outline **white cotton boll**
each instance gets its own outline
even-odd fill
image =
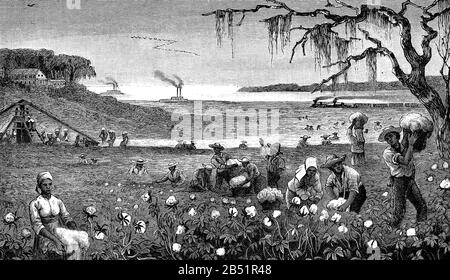
[[[429,176],[427,179],[428,182],[433,182],[434,178],[433,176]]]
[[[316,214],[318,209],[317,205],[313,204],[312,204],[309,209],[310,213],[314,215]]]
[[[449,167],[449,163],[448,162],[444,162],[442,166],[444,169],[448,169]]]
[[[348,232],[348,228],[344,225],[342,223],[342,225],[338,227],[338,231],[342,233],[347,233]]]
[[[280,210],[274,210],[273,213],[273,217],[276,218],[277,218],[282,214]]]
[[[269,217],[265,217],[263,220],[264,225],[268,227],[271,227],[272,225],[272,223]]]
[[[433,164],[431,167],[432,170],[437,170],[438,166],[437,164]]]
[[[300,214],[303,216],[309,215],[309,210],[307,206],[305,205],[303,206],[302,206],[300,210]]]
[[[197,213],[195,209],[193,208],[191,208],[188,213],[189,216],[195,216]]]
[[[228,212],[230,216],[235,217],[238,215],[238,211],[237,208],[233,207],[231,208],[229,208]]]
[[[440,188],[442,189],[446,189],[445,190],[450,188],[450,179],[448,178],[444,179],[440,184]]]
[[[219,248],[216,250],[216,254],[219,256],[224,256],[225,254],[225,249],[223,248]]]
[[[370,240],[367,244],[370,248],[374,249],[378,248],[378,244],[376,240]]]
[[[415,228],[409,228],[406,233],[407,236],[412,237],[410,236],[414,236],[416,235],[416,231]]]
[[[180,252],[181,248],[181,245],[178,243],[173,243],[172,248],[173,251],[176,252]]]
[[[382,195],[383,197],[387,197],[388,196],[388,192],[384,192]]]
[[[299,197],[295,197],[292,199],[292,203],[296,205],[300,205],[301,203],[301,199]]]
[[[364,222],[364,226],[367,228],[370,228],[373,224],[374,223],[370,220],[368,220]]]
[[[334,222],[338,223],[340,220],[342,216],[340,214],[336,213],[331,217],[331,221]]]
[[[220,213],[218,210],[212,210],[211,215],[212,218],[215,219],[219,217],[220,217],[221,214]]]

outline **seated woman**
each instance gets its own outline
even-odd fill
[[[317,204],[323,196],[323,192],[321,187],[320,176],[319,172],[317,172],[317,158],[310,157],[306,159],[304,164],[300,166],[296,173],[295,177],[288,183],[288,187],[286,193],[286,199],[287,207],[290,208],[294,197],[299,197],[301,200],[301,205],[299,206],[305,205],[309,206],[312,204]]]
[[[83,231],[76,231],[76,224],[71,218],[63,202],[59,199],[52,195],[52,184],[53,178],[49,172],[40,172],[37,177],[37,183],[36,190],[40,195],[30,203],[29,207],[31,224],[35,233],[34,248],[35,257],[40,258],[44,256],[49,250],[49,241],[53,242],[56,248],[58,254],[62,253],[70,260],[80,260],[82,257],[82,250],[89,248],[89,243],[88,234]],[[65,225],[68,229],[64,228]]]

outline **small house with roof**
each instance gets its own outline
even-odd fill
[[[11,80],[14,82],[26,85],[39,86],[44,86],[48,85],[48,81],[45,75],[39,69],[35,68],[30,68],[26,69],[15,69],[11,71],[10,76]]]

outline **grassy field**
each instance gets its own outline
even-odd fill
[[[90,259],[132,259],[139,255],[141,259],[153,258],[162,259],[215,259],[220,258],[267,259],[293,259],[318,258],[326,259],[351,258],[413,259],[420,258],[438,259],[450,252],[450,242],[447,234],[450,217],[447,192],[439,189],[439,183],[449,175],[448,169],[444,169],[432,144],[416,157],[417,181],[428,205],[430,221],[420,239],[399,235],[390,244],[387,236],[394,232],[385,224],[390,212],[390,195],[384,198],[383,193],[392,191],[387,185],[388,171],[381,157],[385,144],[367,144],[367,165],[356,168],[361,174],[368,198],[359,217],[343,213],[341,223],[321,222],[314,216],[292,218],[286,208],[284,200],[279,210],[283,213],[283,222],[273,220],[277,227],[268,232],[262,218],[272,216],[271,211],[261,209],[255,194],[235,199],[236,205],[222,204],[222,198],[227,197],[232,193],[200,192],[192,201],[186,187],[195,169],[208,162],[213,154],[211,150],[181,151],[169,148],[131,147],[125,149],[115,148],[76,148],[72,146],[47,146],[35,144],[1,146],[0,153],[0,204],[2,217],[11,212],[20,218],[15,223],[17,230],[13,232],[10,224],[0,225],[0,259],[27,259],[31,253],[32,240],[20,233],[22,229],[30,228],[27,205],[35,196],[35,179],[38,172],[50,171],[54,177],[54,195],[63,200],[77,224],[92,237],[88,254]],[[307,156],[316,156],[321,164],[328,154],[349,154],[349,145],[333,145],[329,146],[310,146],[302,150],[283,148],[287,168],[279,184],[284,195],[287,184]],[[168,161],[177,161],[189,180],[183,187],[173,189],[168,185],[151,185],[150,182],[163,176],[167,171]],[[248,155],[265,176],[265,165],[258,149],[228,149],[228,153],[237,158]],[[145,221],[147,229],[144,234],[133,233],[133,227],[121,225],[116,218],[121,211],[130,214],[134,222]],[[131,177],[126,174],[134,161],[141,157],[145,159],[149,174],[145,177]],[[240,214],[236,220],[227,214],[230,207],[236,207],[240,211],[249,206],[256,206],[258,215],[249,220]],[[404,232],[411,227],[419,227],[415,223],[415,210],[408,201],[406,217],[402,226]],[[78,156],[82,153],[99,160],[97,165],[80,165]],[[367,242],[372,239],[378,240],[381,253],[366,252]],[[179,202],[178,211],[165,206],[165,200],[173,194]],[[174,234],[180,222],[192,228],[184,237]],[[200,220],[188,218],[187,211],[192,207],[198,209]],[[89,206],[94,206],[97,210],[95,218],[88,218],[84,210]],[[96,238],[102,224],[108,227],[105,240]],[[153,199],[151,203],[143,201],[141,196],[151,189]],[[178,253],[171,249],[176,242],[183,244],[182,252]],[[220,247],[226,248],[227,256],[217,256],[215,250]],[[365,228],[362,222],[368,218],[374,222],[372,229]],[[329,170],[320,170],[322,185],[329,174]],[[220,219],[212,219],[211,212],[217,210],[221,213]],[[351,230],[347,236],[339,230],[346,225]],[[318,205],[318,215],[325,205],[326,197]],[[281,248],[276,244],[284,244],[289,253]],[[435,171],[429,168],[434,164],[439,165]],[[427,180],[428,176],[433,176],[432,183]],[[125,242],[128,235],[130,243]]]
[[[169,148],[130,147],[126,149],[114,148],[78,148],[63,145],[50,147],[36,144],[37,145],[22,145],[2,146],[0,153],[0,185],[3,199],[13,201],[31,201],[36,195],[34,190],[36,173],[43,171],[49,171],[53,174],[56,187],[54,193],[69,205],[74,205],[69,209],[73,212],[81,211],[82,207],[93,204],[101,204],[106,196],[111,196],[110,190],[115,189],[114,196],[123,196],[123,207],[133,205],[133,199],[127,200],[150,188],[148,183],[163,176],[167,171],[166,164],[171,161],[178,161],[188,179],[192,178],[192,173],[203,163],[209,163],[212,156],[212,150],[198,150],[191,152],[182,152]],[[367,189],[368,197],[378,195],[389,190],[387,186],[388,180],[388,170],[383,161],[381,155],[385,145],[379,144],[368,144],[367,149],[367,165],[355,168],[361,173],[363,182]],[[316,156],[322,163],[328,154],[349,154],[347,145],[333,145],[329,146],[311,146],[302,150],[288,149],[283,149],[287,168],[280,181],[280,185],[284,194],[288,182],[293,176],[299,165],[309,156]],[[415,156],[417,171],[417,181],[426,200],[434,195],[440,181],[450,174],[445,170],[431,171],[430,166],[435,163],[442,168],[442,162],[434,151],[432,147],[428,147],[425,151]],[[234,157],[250,156],[265,176],[265,167],[263,159],[259,154],[259,149],[251,149],[245,150],[231,149],[227,151]],[[132,162],[141,157],[147,161],[146,165],[149,171],[149,175],[145,177],[131,177],[126,175],[128,168],[132,166]],[[161,198],[165,198],[173,192],[178,193],[181,200],[188,199],[188,194],[183,188],[171,190],[169,185],[152,185],[153,190]],[[78,156],[84,152],[89,158],[93,157],[99,160],[98,165],[83,165],[78,163]],[[199,193],[199,200],[206,199],[213,197],[220,198],[217,193]],[[411,204],[408,204],[408,218],[412,219],[415,212]],[[323,185],[330,171],[320,170]],[[430,174],[434,174],[435,182],[426,181]],[[246,198],[237,201],[244,202]],[[256,200],[255,195],[251,199]]]

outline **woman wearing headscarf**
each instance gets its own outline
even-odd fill
[[[70,260],[81,260],[82,249],[87,249],[89,245],[88,236],[86,232],[80,231],[76,231],[76,224],[71,218],[63,202],[52,194],[53,178],[49,172],[42,172],[37,175],[37,181],[36,190],[40,195],[30,203],[29,210],[30,220],[35,233],[34,248],[34,254],[38,257],[48,251],[49,241],[53,242],[56,247],[57,251],[61,252]]]
[[[312,204],[316,204],[319,202],[323,195],[320,179],[320,175],[318,171],[317,163],[317,159],[313,157],[308,157],[305,161],[297,170],[295,176],[288,184],[286,192],[286,199],[287,207],[290,208],[293,198],[298,197],[301,199],[301,204],[309,206]]]

